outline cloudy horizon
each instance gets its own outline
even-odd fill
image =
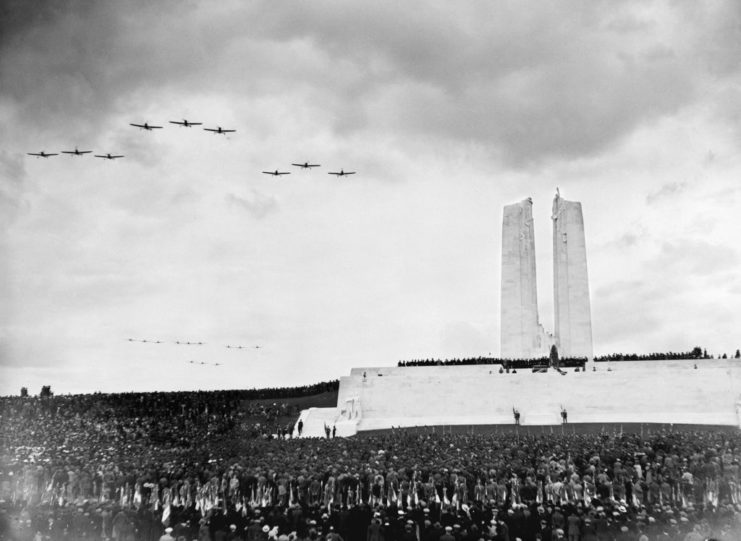
[[[557,186],[564,198],[583,203],[595,354],[688,351],[698,345],[718,356],[741,348],[739,248],[741,72],[741,7],[730,1],[698,4],[690,2],[472,2],[457,6],[437,0],[423,4],[316,2],[100,2],[81,0],[58,4],[15,1],[0,10],[0,304],[0,396],[50,385],[55,392],[244,388],[303,385],[347,375],[352,367],[394,365],[398,360],[498,355],[502,208],[507,204],[533,197],[540,321],[553,330],[550,205]],[[37,159],[26,153],[77,149],[126,155],[117,161],[65,155]],[[200,129],[218,126],[238,130],[224,137]],[[146,121],[165,128],[149,132],[129,125]],[[322,166],[309,172],[290,165],[307,160]],[[190,129],[168,123],[184,119],[205,124]],[[327,171],[358,171],[353,177],[333,178]],[[278,178],[260,173],[277,169],[292,173]],[[162,344],[131,342],[127,338],[161,340]],[[176,345],[176,341],[205,342],[202,346]]]

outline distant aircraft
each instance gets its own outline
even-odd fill
[[[305,169],[307,169],[320,166],[320,164],[310,164],[306,162],[302,164],[298,163],[292,163],[293,166],[299,167]]]
[[[128,338],[127,340],[131,342],[135,341],[134,340],[133,338]]]
[[[334,175],[335,175],[339,177],[355,174],[357,173],[355,172],[344,172],[344,170],[342,168],[340,172],[330,172],[327,174]]]
[[[202,123],[198,122],[191,122],[185,119],[184,118],[182,122],[176,121],[169,121],[170,123],[179,125],[182,127],[189,127],[193,126],[202,125]]]
[[[262,171],[263,174],[266,174],[275,176],[286,175],[290,174],[290,172],[280,172],[276,169],[274,172],[266,171]]]
[[[214,363],[214,366],[220,366],[220,363],[216,362],[218,363]]]
[[[45,153],[43,150],[38,153],[26,153],[33,156],[47,158],[51,156],[55,156],[59,154],[53,153]]]
[[[222,129],[219,125],[216,129],[210,128],[204,128],[205,131],[210,131],[216,134],[224,134],[233,132],[237,132],[236,131],[235,129]]]
[[[191,363],[189,364],[195,364],[195,361],[191,360],[187,362]]]
[[[125,156],[121,155],[112,155],[109,153],[105,155],[95,155],[95,157],[107,159],[112,160],[119,158],[123,158]]]
[[[92,152],[91,150],[79,151],[76,146],[74,151],[60,151],[63,153],[80,156]]]
[[[259,349],[263,346],[257,345],[253,347],[256,349]]]
[[[148,131],[150,131],[154,129],[160,129],[164,127],[162,126],[158,126],[150,125],[146,122],[143,124],[130,123],[131,126],[138,127]]]

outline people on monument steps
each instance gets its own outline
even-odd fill
[[[505,369],[531,369],[550,365],[550,358],[546,357],[531,359],[503,359],[491,357],[478,357],[474,358],[452,359],[439,360],[431,359],[403,361],[398,361],[397,366],[402,367],[425,366],[455,366],[478,365],[499,365]],[[585,366],[587,358],[561,358],[559,363],[561,367],[572,368]]]
[[[505,359],[493,357],[479,357],[444,359],[417,359],[405,361],[398,361],[397,366],[402,367],[425,366],[449,366],[486,365],[490,364],[519,369],[527,369],[545,366],[549,366],[565,368],[583,368],[587,362],[587,358],[573,357],[559,357],[556,350],[555,359],[552,350],[548,357],[544,357],[532,359]],[[594,362],[647,361],[660,360],[687,360],[708,359],[712,358],[705,350],[696,346],[692,351],[684,352],[670,352],[642,354],[634,354],[618,353],[594,357]],[[733,358],[741,358],[741,352],[737,351]],[[729,358],[724,353],[723,358]]]

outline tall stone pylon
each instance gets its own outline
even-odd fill
[[[542,356],[549,346],[544,343],[545,335],[538,317],[535,248],[531,197],[520,202],[504,206],[502,231],[501,308],[501,357],[508,359],[532,358]]]
[[[553,232],[553,252],[555,331],[556,344],[561,357],[585,357],[591,360],[593,356],[591,313],[587,268],[584,226],[581,203],[562,199],[557,189],[552,208]]]

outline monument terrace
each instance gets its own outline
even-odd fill
[[[302,411],[300,418],[303,437],[323,436],[327,427],[335,427],[338,437],[395,427],[496,426],[551,427],[558,425],[631,424],[741,426],[741,361],[730,359],[671,359],[612,363],[594,362],[585,232],[581,203],[563,199],[557,191],[552,204],[554,332],[545,331],[539,320],[532,198],[504,206],[502,228],[501,281],[501,365],[472,363],[442,365],[431,363],[412,363],[408,366],[355,368],[340,381],[337,405],[332,408],[312,408]],[[506,359],[517,360],[518,370],[510,370]]]

